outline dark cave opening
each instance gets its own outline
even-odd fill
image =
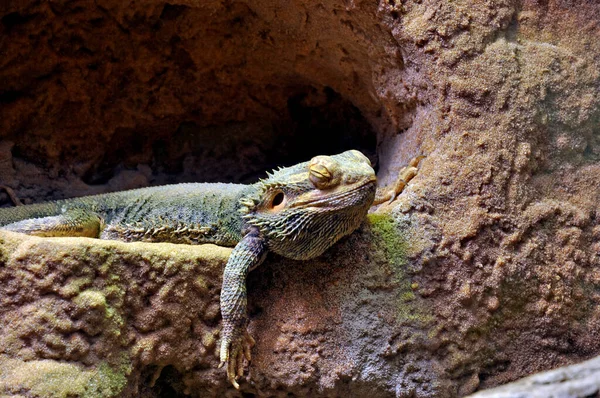
[[[114,132],[107,144],[97,146],[100,153],[94,158],[81,157],[79,144],[63,141],[57,149],[60,153],[58,164],[50,162],[44,155],[44,143],[13,137],[9,156],[14,164],[18,164],[12,186],[26,203],[37,202],[148,186],[188,182],[211,182],[252,183],[265,176],[266,172],[281,166],[288,166],[308,160],[317,155],[334,154],[351,149],[358,149],[370,158],[373,164],[377,164],[377,134],[358,108],[329,87],[304,86],[291,88],[283,107],[271,113],[271,117],[253,117],[246,121],[233,121],[218,123],[203,120],[198,116],[201,112],[189,112],[189,116],[147,127],[122,128]],[[11,206],[8,195],[0,191],[0,206]],[[36,171],[21,174],[19,169]],[[56,189],[57,179],[62,180],[61,186]]]
[[[190,393],[187,389],[181,373],[173,365],[169,365],[159,368],[155,366],[150,366],[142,373],[142,378],[146,381],[140,385],[141,389],[138,393],[140,396],[162,398],[180,398],[189,397]],[[241,397],[251,398],[257,395],[245,392],[241,392]],[[203,391],[194,391],[191,393],[199,396],[204,396]],[[156,372],[161,372],[157,376]],[[156,376],[156,380],[152,381]],[[210,395],[207,391],[206,394]]]
[[[233,122],[217,125],[211,124],[205,125],[193,120],[184,121],[171,131],[167,128],[160,131],[141,131],[134,129],[120,131],[115,134],[109,145],[111,151],[106,151],[101,160],[84,175],[83,180],[90,185],[106,184],[121,171],[138,169],[142,163],[152,171],[151,184],[159,184],[185,182],[218,182],[251,183],[264,176],[265,172],[280,166],[288,166],[307,160],[317,155],[338,153],[351,149],[359,149],[376,164],[376,134],[358,109],[329,87],[321,89],[306,87],[288,98],[286,109],[281,112],[281,116],[275,120],[257,119],[245,122]]]
[[[149,386],[149,391],[141,392],[143,396],[148,396],[164,398],[174,398],[185,397],[188,395],[183,392],[185,389],[181,374],[175,367],[169,365],[162,368],[152,370],[155,372],[159,371],[161,373],[152,384],[149,380],[157,375],[146,375],[145,377],[147,380],[144,386]]]
[[[140,13],[131,9],[116,17],[111,9],[78,4],[60,6],[41,4],[30,10],[16,10],[1,17],[0,28],[10,43],[28,42],[8,49],[7,53],[17,55],[24,49],[36,49],[24,55],[30,62],[22,67],[14,59],[1,77],[0,102],[4,115],[0,137],[0,183],[12,188],[27,203],[45,201],[157,185],[185,182],[217,182],[252,183],[272,169],[308,160],[314,156],[358,148],[377,165],[377,147],[384,133],[376,99],[365,95],[372,89],[366,47],[345,35],[334,35],[318,30],[281,31],[267,14],[261,16],[245,4],[235,4],[217,16],[200,7],[164,4]],[[10,206],[7,196],[0,191],[0,206]],[[325,14],[326,26],[336,16]],[[82,20],[77,24],[66,24],[75,17]]]

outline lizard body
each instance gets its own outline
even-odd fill
[[[190,244],[209,243],[233,247],[242,237],[242,220],[238,212],[240,197],[256,195],[256,189],[254,185],[186,183],[137,189],[56,201],[4,209],[0,209],[0,224],[5,229],[40,236],[80,236],[127,241],[165,242]]]
[[[80,236],[127,241],[166,242],[191,244],[212,243],[223,246],[234,247],[224,271],[220,302],[223,321],[220,354],[221,365],[226,364],[228,379],[238,389],[236,378],[244,373],[244,358],[250,361],[250,351],[255,342],[246,330],[248,319],[246,312],[246,277],[249,271],[260,264],[270,251],[292,259],[309,259],[318,256],[340,239],[358,228],[371,205],[389,199],[389,194],[376,199],[376,176],[368,158],[358,151],[353,150],[331,156],[316,156],[311,161],[275,171],[266,178],[252,185],[188,183],[145,188],[4,209],[0,209],[0,229],[40,236]]]

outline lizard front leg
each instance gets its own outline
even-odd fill
[[[254,339],[247,332],[248,319],[246,309],[247,305],[246,280],[249,271],[257,266],[264,260],[267,250],[264,240],[260,236],[258,230],[253,229],[236,245],[226,265],[223,277],[223,282],[220,300],[221,311],[223,320],[223,326],[221,334],[220,367],[227,363],[227,375],[229,380],[235,388],[239,388],[236,378],[243,375],[245,357],[247,361],[251,360],[251,349],[255,343]]]
[[[409,164],[401,169],[395,182],[392,186],[381,188],[377,190],[373,206],[378,205],[388,201],[388,203],[393,202],[398,195],[402,192],[410,180],[415,177],[418,171],[418,166],[420,162],[425,156],[421,155],[414,158],[409,162]]]

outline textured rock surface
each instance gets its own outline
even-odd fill
[[[580,361],[600,353],[600,129],[600,5],[595,1],[430,0],[237,2],[219,1],[81,1],[59,2],[7,1],[0,3],[0,182],[12,186],[24,199],[39,200],[173,181],[248,181],[268,167],[350,147],[364,149],[379,160],[380,183],[388,184],[402,164],[416,154],[428,154],[416,179],[395,205],[379,207],[365,227],[318,260],[299,264],[274,257],[250,276],[251,328],[258,340],[246,392],[282,395],[456,396],[505,383],[540,370]],[[86,378],[103,369],[128,375],[121,394],[174,392],[206,396],[221,394],[225,377],[214,369],[216,359],[199,345],[205,329],[168,327],[180,309],[158,311],[162,303],[102,304],[104,274],[89,276],[94,290],[78,302],[54,291],[70,284],[35,270],[40,286],[21,281],[18,270],[50,263],[59,275],[74,273],[91,252],[107,252],[123,275],[141,265],[121,259],[153,256],[159,249],[78,240],[71,243],[84,252],[67,261],[53,256],[55,243],[27,240],[20,247],[11,236],[2,247],[3,261],[14,264],[27,246],[45,245],[46,261],[19,261],[20,268],[2,268],[24,296],[2,310],[3,317],[31,314],[3,332],[2,352],[9,367],[34,366],[15,362],[65,359]],[[54,320],[40,322],[46,312],[72,319],[79,304],[122,309],[118,328],[108,316],[103,328],[81,332],[72,342],[48,332]],[[143,307],[155,314],[156,345],[159,349],[147,358],[133,349],[145,329],[132,322]],[[216,300],[219,278],[213,264],[214,289],[194,303],[185,319],[204,325],[206,314],[196,309]],[[175,269],[192,264],[205,272],[203,261],[182,258],[172,259]],[[158,291],[173,280],[188,280],[186,272],[154,282]],[[170,260],[157,254],[152,268],[158,270]],[[207,328],[218,330],[217,310]],[[142,297],[133,290],[127,297],[134,303]],[[133,275],[136,284],[143,284],[147,275]]]
[[[44,397],[97,396],[149,396],[156,385],[151,380],[158,377],[162,368],[171,365],[191,379],[180,378],[182,393],[193,379],[197,389],[215,395],[226,386],[221,373],[216,369],[220,312],[218,294],[220,288],[222,267],[231,250],[211,245],[191,246],[166,244],[146,245],[86,239],[64,238],[40,239],[0,231],[0,323],[4,325],[0,338],[0,395],[21,394]],[[192,378],[191,368],[197,380]]]

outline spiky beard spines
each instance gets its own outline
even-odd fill
[[[341,238],[355,230],[360,224],[366,211],[359,206],[349,211],[339,212],[334,209],[322,208],[311,208],[299,209],[284,215],[280,214],[276,217],[256,217],[252,214],[246,215],[246,221],[251,225],[256,226],[265,238],[270,249],[277,253],[293,259],[308,259],[318,256]]]

